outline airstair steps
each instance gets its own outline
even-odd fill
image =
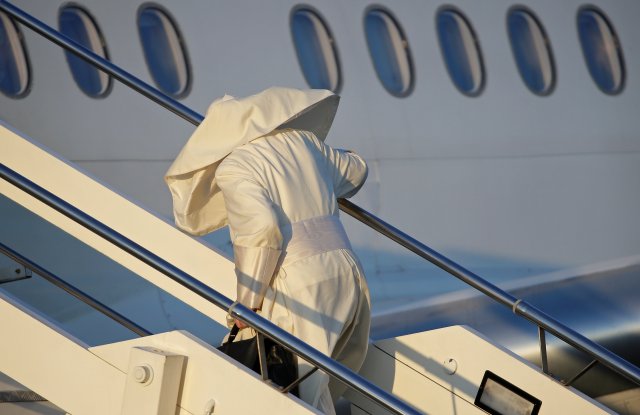
[[[12,335],[0,342],[0,371],[41,395],[65,411],[74,415],[97,415],[202,414],[213,405],[216,414],[257,413],[267,405],[276,413],[297,414],[314,414],[316,410],[289,394],[284,394],[265,383],[252,371],[220,352],[216,348],[185,332],[175,331],[94,347],[89,347],[57,327],[33,310],[0,291],[0,326]],[[142,382],[135,376],[139,368],[147,368],[152,375]],[[0,414],[7,414],[0,405]],[[253,399],[238,399],[246,395]]]
[[[0,343],[0,369],[17,379],[74,415],[151,414],[178,414],[183,415],[206,413],[208,406],[214,406],[216,414],[259,412],[267,404],[273,413],[302,414],[319,413],[296,398],[282,393],[262,382],[257,375],[209,345],[186,332],[175,331],[94,347],[87,347],[54,327],[0,292],[0,324],[13,334],[8,341]],[[485,412],[477,406],[484,375],[489,371],[502,377],[541,402],[539,414],[578,413],[585,415],[614,414],[610,410],[573,389],[565,387],[512,353],[470,329],[463,327],[451,327],[379,341],[371,345],[362,373],[371,380],[401,397],[422,412],[440,415],[479,415]],[[388,414],[351,390],[346,396],[355,406],[351,408],[351,414]],[[135,376],[136,368],[150,367],[153,383],[141,385]],[[2,415],[57,415],[61,412],[7,412],[0,406]],[[149,404],[168,400],[172,412],[151,410]],[[252,399],[238,399],[239,396],[252,396]],[[20,405],[39,404],[43,402],[24,403]]]
[[[65,412],[41,396],[27,389],[22,385],[4,374],[0,373],[0,414],[5,415],[64,415]]]
[[[18,133],[0,125],[3,149],[0,153],[0,163],[61,200],[127,239],[197,280],[198,284],[214,288],[219,295],[229,298],[235,295],[235,278],[232,261],[190,237],[94,180]],[[122,391],[128,373],[123,365],[116,366],[97,352],[106,352],[102,345],[93,350],[38,313],[29,313],[21,306],[4,298],[0,289],[0,326],[12,333],[10,342],[0,342],[0,370],[73,415],[120,414],[123,400]],[[212,330],[224,335],[227,311],[212,302],[129,252],[117,247],[107,238],[96,234],[4,178],[0,183],[0,193],[33,215],[38,216],[72,237],[162,290],[169,296],[181,301],[218,323]],[[237,397],[238,384],[249,395],[266,399],[240,400],[242,409],[224,397],[216,404],[216,413],[255,413],[263,409],[266,401],[275,413],[317,413],[301,401],[276,391],[233,362],[213,356],[217,351],[206,343],[209,353],[205,359],[212,360],[210,372],[197,374],[207,379],[194,388],[185,386],[189,399],[199,400],[191,410],[182,410],[180,414],[203,413],[205,403],[200,398],[226,390],[228,395]],[[157,336],[148,336],[140,339],[145,344]],[[200,340],[192,337],[189,347],[194,347]],[[60,354],[54,358],[49,357],[50,349]],[[369,383],[358,387],[368,391]],[[226,378],[219,379],[222,372]]]
[[[565,386],[552,377],[545,374],[537,367],[469,327],[461,326],[452,326],[378,341],[371,345],[360,374],[425,413],[441,415],[469,415],[486,413],[477,406],[494,399],[491,392],[485,395],[483,384],[503,382],[514,393],[506,392],[503,399],[520,401],[522,406],[508,413],[536,413],[540,415],[571,414],[592,415],[615,414],[611,409],[583,394],[574,388]],[[349,391],[345,396],[355,405],[351,415],[384,414],[364,398]],[[537,401],[539,412],[532,412]],[[489,413],[505,413],[503,410]]]
[[[514,379],[520,384],[526,384],[533,388],[526,380],[526,376],[535,377],[543,387],[537,389],[535,395],[546,394],[545,389],[553,390],[545,399],[547,403],[542,410],[548,413],[600,413],[606,410],[575,391],[556,384],[554,379],[548,378],[536,368],[516,364],[517,356],[510,356],[507,350],[500,351],[500,347],[487,339],[483,339],[476,335],[478,348],[471,347],[470,337],[467,333],[463,339],[442,349],[448,351],[442,356],[438,355],[432,359],[427,346],[432,344],[441,345],[443,339],[455,339],[460,336],[446,336],[440,331],[437,336],[430,332],[423,332],[401,338],[387,339],[373,346],[371,355],[378,355],[369,362],[364,369],[374,376],[382,376],[381,382],[392,389],[397,386],[395,380],[407,381],[399,378],[399,374],[410,373],[415,379],[428,378],[434,391],[444,390],[444,404],[451,406],[451,402],[455,400],[453,407],[455,414],[463,413],[456,410],[456,404],[462,405],[468,413],[474,413],[478,410],[473,405],[473,397],[480,393],[477,386],[481,380],[478,374],[485,373],[485,379],[489,369],[496,371],[494,361],[486,362],[487,357],[490,353],[498,358],[496,353],[501,352],[504,356],[500,357],[503,361],[506,368],[500,370],[505,378]],[[128,350],[141,350],[145,353],[158,355],[160,359],[164,356],[168,359],[179,355],[162,354],[166,352],[161,349],[147,349],[142,345],[160,339],[165,339],[157,347],[166,347],[176,353],[185,351],[173,349],[183,339],[186,345],[197,348],[206,345],[198,345],[198,340],[179,332],[172,332],[164,335],[141,339],[135,341],[98,347],[92,350],[60,333],[56,328],[44,321],[36,319],[40,325],[29,323],[33,333],[38,333],[49,340],[54,339],[58,344],[60,349],[53,349],[58,353],[64,349],[69,355],[78,356],[80,360],[84,359],[88,366],[94,365],[99,373],[88,372],[92,376],[65,376],[65,381],[71,381],[81,386],[82,381],[90,383],[98,377],[115,397],[119,396],[112,385],[122,383],[123,377],[127,378],[131,360],[126,359]],[[22,165],[22,170],[36,169],[30,174],[24,174],[30,179],[36,176],[40,176],[36,182],[42,182],[54,187],[51,181],[61,182],[64,189],[53,194],[61,194],[69,192],[64,199],[70,201],[74,207],[84,205],[81,211],[88,211],[84,207],[90,207],[95,204],[104,204],[103,208],[94,208],[92,214],[105,223],[110,222],[115,224],[114,229],[120,232],[128,232],[132,223],[136,223],[138,229],[132,232],[132,241],[137,241],[143,246],[153,245],[153,240],[165,240],[170,238],[158,238],[154,231],[163,232],[168,236],[176,230],[165,229],[161,230],[149,221],[146,212],[137,211],[133,213],[126,204],[120,203],[106,204],[102,202],[107,199],[94,196],[98,194],[106,194],[103,189],[85,193],[77,191],[78,187],[63,179],[65,174],[57,175],[25,152],[16,152],[14,157],[10,155],[6,156],[12,164]],[[6,344],[0,343],[0,370],[6,367],[24,376],[35,383],[39,383],[38,372],[46,373],[43,366],[59,364],[55,361],[57,356],[49,356],[45,353],[33,354],[37,347],[49,347],[48,343],[34,345],[30,338],[35,335],[29,330],[26,335],[16,331],[16,327],[20,328],[20,324],[14,324],[9,315],[15,316],[10,307],[6,307],[0,292],[0,323],[13,327],[12,338]],[[11,198],[29,209],[39,209],[39,215],[54,223],[61,229],[65,230],[101,252],[109,252],[114,257],[120,257],[121,253],[94,235],[87,235],[86,230],[79,230],[76,224],[60,218],[57,213],[53,213],[47,208],[34,202],[20,192],[12,189],[0,180],[0,194],[3,189],[12,194]],[[140,265],[137,260],[130,258],[123,258],[122,263],[155,285],[161,287],[171,294],[181,297],[204,314],[212,316],[220,323],[224,317],[224,311],[212,309],[211,305],[191,293],[185,291],[179,284],[167,283],[165,278],[154,271]],[[537,324],[544,323],[541,327],[549,326],[548,322],[555,322],[537,311],[530,313],[529,304],[506,293],[493,290],[488,290],[499,294],[504,303],[512,304],[514,313],[535,318],[530,320]],[[212,267],[209,253],[205,253],[202,247],[200,258],[207,260],[190,267],[195,271],[194,275],[202,275],[200,281],[211,286],[218,285],[224,285],[226,292],[231,292],[234,284],[232,279],[226,278],[226,282],[214,284],[208,276],[208,270],[212,268],[219,272],[218,267]],[[179,262],[171,260],[189,258],[188,263],[194,264],[192,252],[181,252],[173,247],[159,246],[153,252],[168,260],[172,263]],[[632,368],[614,358],[612,359],[600,349],[591,347],[589,351],[594,353],[606,362],[614,362],[616,368],[632,373],[632,378],[639,383],[640,376],[637,372],[637,368]],[[424,399],[431,398],[422,388],[411,386],[399,389],[399,396],[406,395],[406,399],[413,403],[422,403]],[[50,395],[62,401],[68,397],[61,397],[61,392],[51,385],[50,379],[47,384],[41,382],[34,389],[40,391],[40,386],[43,390],[52,389],[42,393],[50,399]],[[27,355],[30,351],[35,361],[29,360],[29,365],[24,365],[24,359],[13,363],[4,354],[4,350],[12,350],[20,356]],[[203,118],[185,108],[180,107],[178,103],[172,103],[172,109],[181,108],[178,113],[195,124]],[[149,92],[155,92],[148,95],[155,97],[157,102],[166,102],[158,97],[154,90],[137,80],[126,84],[135,87],[138,91]],[[376,364],[375,359],[382,359],[388,365],[391,357],[392,365],[391,370],[395,377],[391,380],[389,374],[380,370],[380,364]],[[480,279],[476,279],[472,273],[460,272],[460,267],[456,266],[452,268],[447,265],[447,269],[453,270],[467,279],[471,276],[471,281],[482,282],[482,286],[488,285]],[[227,277],[231,275],[231,264],[223,258],[217,258],[220,268]],[[119,402],[115,403],[105,400],[109,407],[105,413],[110,413],[121,408]],[[129,80],[108,65],[108,73],[118,79]],[[458,350],[458,357],[450,357],[455,346],[464,345],[464,350]],[[273,395],[272,399],[286,406],[287,401],[282,400],[284,395]],[[217,356],[214,364],[223,366],[224,356]],[[244,390],[247,385],[243,381],[242,387],[247,396],[253,396],[250,390]],[[97,64],[110,64],[106,61],[102,62],[98,59],[87,59]],[[79,183],[86,183],[89,179],[75,177]],[[549,404],[549,402],[559,402],[566,400],[567,404],[561,405]],[[9,3],[0,1],[3,5],[3,10],[8,10]],[[60,367],[53,371],[54,375],[62,373]],[[146,221],[143,225],[138,224],[137,217]],[[54,32],[50,27],[39,33]],[[18,148],[18,144],[12,143],[6,147]],[[261,385],[260,393],[270,390]],[[270,406],[270,410],[277,413],[279,408]],[[462,386],[455,384],[452,380],[462,381]],[[517,371],[522,373],[524,377],[515,377]],[[458,362],[453,369],[450,364],[453,361]],[[101,377],[111,377],[110,381],[104,381]],[[242,412],[236,407],[228,406],[237,412]],[[481,346],[485,349],[486,353],[479,353]],[[58,37],[58,43],[67,44]],[[242,402],[242,404],[257,404],[254,402]],[[431,414],[434,409],[425,407]],[[80,395],[77,399],[89,399]],[[124,221],[116,216],[127,217]],[[30,367],[20,368],[20,364]],[[432,260],[437,256],[429,255]],[[437,260],[438,263],[450,262]],[[433,336],[429,341],[422,341]],[[236,365],[231,368],[241,369]],[[570,335],[571,340],[577,336]],[[76,393],[75,389],[66,387]],[[579,409],[574,405],[569,405],[575,402]],[[23,346],[24,350],[20,350],[19,346]],[[215,358],[215,350],[211,350]],[[457,377],[449,377],[457,373]],[[428,250],[420,248],[425,253]],[[463,368],[469,368],[466,373]],[[237,383],[231,387],[237,388]],[[445,412],[437,411],[439,415]],[[20,308],[12,304],[15,309]],[[192,392],[185,387],[185,391]],[[79,412],[90,413],[85,410]],[[126,215],[127,212],[135,214]],[[301,408],[293,406],[296,410]],[[585,400],[580,404],[580,399]],[[13,338],[15,333],[17,340]],[[417,339],[421,341],[413,343]],[[225,371],[225,377],[229,375]],[[187,243],[181,244],[186,247]],[[143,342],[138,345],[137,341]],[[146,224],[149,228],[145,229]]]
[[[12,391],[0,391],[0,403],[14,403],[33,402],[37,402],[46,401],[46,399],[39,395],[34,392],[27,390],[14,390]]]

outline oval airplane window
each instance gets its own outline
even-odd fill
[[[555,82],[555,71],[554,62],[549,40],[542,25],[535,15],[530,11],[521,7],[516,7],[509,11],[507,17],[507,27],[514,58],[523,82],[532,92],[538,95],[547,95],[552,92]]]
[[[296,8],[292,13],[290,23],[292,37],[299,63],[307,83],[312,88],[327,89],[337,92],[341,85],[341,74],[337,50],[332,34],[322,17],[315,11],[306,6]]]
[[[577,18],[577,27],[584,57],[589,71],[595,83],[604,93],[612,95],[620,93],[624,87],[625,75],[624,59],[620,43],[613,27],[605,15],[599,10],[591,6],[580,8]]]
[[[156,5],[147,5],[142,7],[138,14],[138,30],[146,62],[149,70],[155,83],[162,92],[177,98],[183,97],[188,93],[190,85],[190,70],[186,50],[177,26],[168,13]]]
[[[0,12],[0,90],[6,95],[13,98],[19,98],[23,97],[28,93],[30,84],[30,66],[25,47],[23,43],[23,38],[19,28],[10,17],[5,14]]]
[[[470,96],[476,96],[480,94],[484,85],[485,78],[483,61],[478,41],[472,26],[463,14],[455,8],[447,7],[438,11],[436,18],[437,31],[441,50],[448,72],[455,86],[464,94]]]
[[[385,89],[394,96],[403,97],[410,94],[413,86],[413,66],[408,42],[397,20],[386,10],[377,7],[370,9],[366,12],[364,22],[366,38],[370,55],[377,75]]]
[[[103,37],[95,21],[87,11],[77,6],[66,6],[60,10],[59,19],[59,28],[62,33],[103,58],[108,59],[108,55]],[[95,98],[105,97],[110,90],[112,82],[109,76],[81,58],[70,52],[65,50],[65,55],[74,79],[81,90],[88,95]]]

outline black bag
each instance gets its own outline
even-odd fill
[[[266,352],[266,358],[268,377],[272,382],[284,388],[292,384],[298,377],[298,372],[295,357],[292,352],[265,336],[264,337],[264,349]],[[231,330],[228,341],[224,343],[217,349],[219,350],[251,369],[260,374],[260,361],[258,353],[258,335],[248,339],[233,342],[239,330],[235,324]],[[296,396],[299,397],[298,387],[297,385],[289,391]]]

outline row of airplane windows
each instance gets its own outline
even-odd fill
[[[144,56],[153,81],[161,91],[175,98],[184,98],[190,90],[192,74],[185,41],[175,20],[167,10],[159,5],[146,3],[138,12],[137,25]],[[409,42],[399,21],[389,9],[373,5],[364,12],[364,33],[374,69],[383,87],[393,96],[406,97],[412,92],[414,84],[414,68]],[[298,5],[291,10],[290,25],[293,42],[301,69],[309,87],[328,89],[338,92],[342,86],[342,75],[337,43],[327,23],[318,10],[306,5]],[[436,30],[443,60],[452,81],[459,91],[468,96],[480,96],[485,83],[486,71],[478,38],[471,22],[460,9],[450,6],[442,6],[436,13]],[[535,95],[549,95],[555,86],[556,70],[550,41],[540,20],[532,10],[522,6],[514,6],[507,11],[507,30],[516,66],[526,87]],[[579,8],[577,15],[577,31],[586,65],[595,83],[602,92],[612,95],[622,92],[625,81],[625,67],[621,45],[613,25],[603,11],[593,6],[587,5]],[[0,11],[0,90],[9,97],[24,98],[30,90],[31,72],[27,51],[19,26],[8,16]],[[67,5],[60,9],[58,19],[59,31],[104,58],[109,58],[105,40],[94,17],[84,8],[77,5]],[[72,53],[65,52],[72,76],[81,90],[92,98],[106,97],[112,86],[111,78]]]

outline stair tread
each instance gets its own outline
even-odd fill
[[[46,401],[46,399],[34,392],[27,390],[13,390],[9,391],[0,391],[0,403],[4,403],[27,402],[37,402]]]

